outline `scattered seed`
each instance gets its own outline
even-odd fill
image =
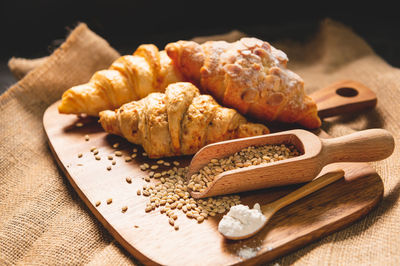
[[[127,156],[123,159],[125,159],[125,162],[129,162],[133,159],[131,157]]]
[[[129,207],[125,206],[123,207],[122,208],[122,213],[124,213],[129,209],[127,208]]]
[[[101,202],[99,201],[98,200],[95,204],[96,207],[100,206]]]
[[[131,151],[133,151],[133,153],[137,153],[138,149],[137,151],[137,148],[135,148]]]
[[[198,222],[199,223],[203,222],[205,217],[200,215],[199,217],[198,215],[196,219]]]
[[[96,155],[95,158],[96,160],[100,160],[102,158],[100,156]]]
[[[132,183],[132,179],[130,177],[126,177],[126,182],[130,184]],[[140,191],[140,190],[139,189],[139,191]]]
[[[161,174],[159,173],[155,173],[153,177],[156,178],[160,178],[161,176]]]
[[[143,151],[142,156],[147,156],[148,155],[145,151],[144,153]]]
[[[143,179],[147,182],[150,182],[150,178],[151,177],[147,176]]]
[[[132,159],[136,158],[137,156],[136,152],[135,154],[134,152],[131,156]]]
[[[93,151],[93,154],[96,155],[100,152],[96,149],[96,150]]]
[[[114,160],[112,160],[111,164],[114,165],[116,164],[116,161]]]
[[[120,151],[115,151],[114,155],[115,154],[117,156],[122,156],[122,152]]]
[[[141,190],[139,190],[141,189],[137,190],[137,195],[140,196],[141,194]]]
[[[112,147],[115,149],[117,149],[120,145],[118,142],[116,143],[114,143]]]
[[[169,219],[169,223],[171,226],[175,226],[174,225],[175,220],[172,218]]]
[[[152,165],[150,168],[153,170],[157,169],[160,167],[157,165]]]
[[[175,230],[179,230],[179,225],[175,224],[174,223],[174,228]]]
[[[175,166],[179,166],[181,164],[177,161],[173,161],[173,163]]]
[[[111,166],[107,166],[107,170],[109,171],[113,168]]]
[[[79,153],[78,156],[78,158],[82,158],[83,154],[81,153]]]
[[[112,203],[112,198],[108,198],[110,199],[107,199],[107,203],[108,205]]]
[[[113,156],[112,155],[108,155],[108,158],[107,156],[108,160],[112,160],[113,158]]]
[[[98,148],[96,146],[92,146],[90,150],[92,152],[96,150]]]
[[[159,164],[163,164],[165,162],[163,160],[159,160],[155,163]]]
[[[79,122],[74,125],[77,127],[82,127],[83,125],[83,123],[81,122]]]
[[[89,135],[85,135],[85,137],[84,135],[85,141],[89,141],[90,137],[89,139]]]

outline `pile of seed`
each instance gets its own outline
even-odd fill
[[[191,197],[185,176],[187,171],[187,167],[183,168],[177,168],[175,165],[172,169],[155,174],[153,173],[151,177],[159,180],[153,184],[145,184],[142,189],[137,191],[137,194],[149,197],[149,201],[146,205],[145,211],[150,212],[159,208],[160,213],[167,215],[169,219],[169,224],[177,230],[180,228],[176,222],[178,217],[177,212],[181,211],[186,214],[186,217],[192,219],[196,219],[198,223],[203,222],[209,216],[214,216],[218,213],[222,214],[230,209],[230,207],[235,205],[240,204],[240,197],[236,195],[234,196],[225,196],[203,199],[195,199]]]
[[[273,162],[290,158],[300,155],[297,149],[293,145],[287,146],[282,144],[280,145],[272,145],[250,146],[228,157],[220,159],[212,159],[207,165],[191,176],[188,186],[191,190],[198,192],[202,192],[211,185],[214,180],[215,176],[225,171],[256,165]]]

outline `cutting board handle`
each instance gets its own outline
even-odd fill
[[[330,117],[348,113],[358,112],[376,106],[377,102],[376,94],[370,89],[364,85],[358,82],[349,80],[343,80],[316,91],[309,96],[317,103],[318,110],[318,114],[320,118]]]

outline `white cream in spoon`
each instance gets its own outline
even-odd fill
[[[264,225],[266,221],[266,217],[261,213],[260,206],[257,202],[252,209],[245,205],[240,204],[235,206],[231,207],[229,212],[225,215],[223,217],[219,223],[218,228],[219,232],[225,236],[229,238],[239,238],[253,233],[258,230]]]

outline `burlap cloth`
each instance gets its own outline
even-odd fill
[[[86,82],[94,71],[108,67],[118,54],[106,41],[89,30],[85,24],[81,24],[69,34],[65,43],[46,59],[35,62],[13,59],[9,64],[16,76],[23,78],[0,97],[0,265],[21,264],[80,264],[103,265],[134,264],[139,263],[119,245],[94,217],[79,198],[58,168],[48,147],[42,125],[42,118],[45,108],[60,98],[63,91],[73,85]],[[273,44],[285,51],[291,60],[289,66],[304,78],[308,93],[341,79],[352,79],[362,82],[377,93],[378,103],[376,109],[360,114],[351,114],[324,122],[323,128],[335,136],[367,128],[382,127],[393,133],[399,145],[400,123],[398,116],[400,109],[400,70],[392,67],[374,53],[370,46],[346,26],[328,19],[321,23],[320,30],[306,43],[283,41]],[[398,200],[400,189],[399,148],[390,158],[373,164],[384,181],[385,192],[383,201],[365,218],[350,226],[273,262],[280,264],[344,265],[363,264],[386,265],[400,263],[400,207]],[[242,36],[237,31],[227,37],[234,39]]]

